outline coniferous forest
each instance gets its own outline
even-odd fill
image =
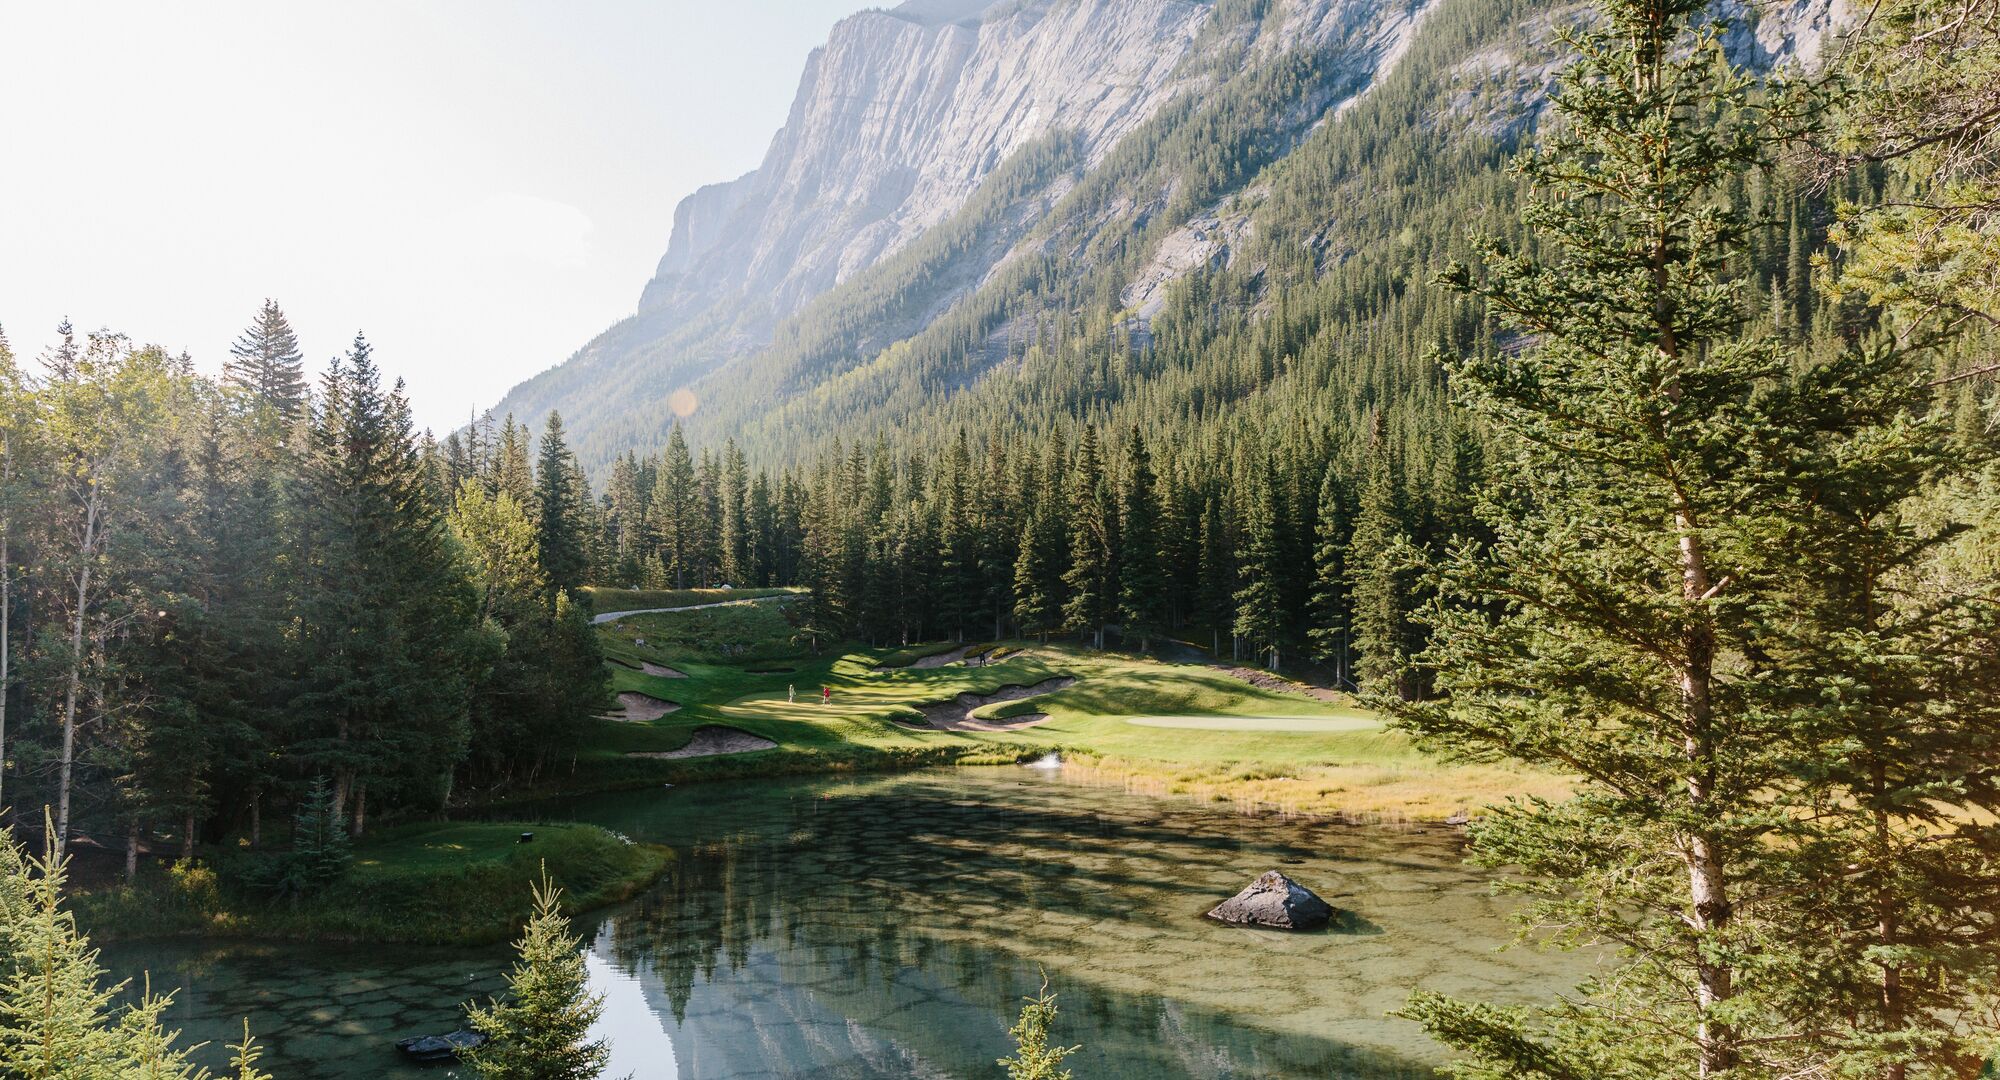
[[[1471,861],[1511,898],[1524,934],[1596,957],[1575,990],[1526,1002],[1416,988],[1396,1015],[1449,1049],[1463,1078],[1964,1078],[1991,1075],[2000,1035],[2000,260],[2000,7],[1987,0],[1893,0],[1858,16],[1817,67],[1756,69],[1731,53],[1733,18],[1694,0],[1613,0],[1549,21],[1550,86],[1520,123],[1444,123],[1451,57],[1547,13],[1524,2],[1439,7],[1400,68],[1334,124],[1302,124],[1287,102],[1334,100],[1342,68],[1314,55],[1248,68],[1162,110],[1089,171],[1062,137],[1033,141],[992,174],[959,215],[781,325],[734,397],[634,422],[594,416],[575,447],[561,415],[481,417],[441,436],[421,430],[364,336],[316,371],[276,301],[255,312],[219,377],[123,334],[59,329],[39,353],[0,342],[0,803],[45,862],[0,843],[0,1017],[19,1032],[94,1031],[111,999],[90,997],[67,1029],[28,993],[21,941],[81,950],[59,910],[67,853],[115,854],[129,883],[147,860],[226,863],[229,888],[292,904],[341,880],[370,829],[562,790],[581,756],[675,760],[720,717],[774,750],[788,729],[843,739],[830,698],[902,678],[925,644],[981,645],[1046,672],[952,691],[967,732],[1008,734],[1070,716],[974,709],[1043,692],[1098,656],[1282,673],[1373,717],[1429,761],[1561,780],[1459,816]],[[591,982],[544,865],[508,998],[468,1013],[487,1046],[464,1054],[481,1076],[596,1076],[611,1060]],[[781,589],[783,667],[728,670],[737,645],[673,654],[592,626],[596,592]],[[1236,255],[1189,269],[1144,317],[1125,298],[1167,229],[1210,205],[1244,215]],[[932,279],[1060,176],[1040,258],[1014,259],[942,307]],[[1069,1077],[1056,997],[1046,974],[1015,1029],[1010,1076]],[[664,751],[603,716],[671,678],[703,721]],[[194,1075],[46,1070],[54,1043],[0,1034],[0,1076]],[[166,1007],[149,995],[126,1014],[134,1040],[90,1053],[139,1060]],[[849,771],[947,759],[826,757],[778,771]],[[824,679],[818,717],[797,718],[793,671]],[[1254,3],[1217,5],[1217,33],[1276,17]],[[1237,782],[1304,768],[1228,759]],[[904,711],[878,726],[898,740],[924,725]],[[755,772],[626,774],[734,782]],[[1094,709],[1178,723],[1182,709]],[[1083,753],[1055,737],[1008,753]]]

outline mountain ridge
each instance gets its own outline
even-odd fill
[[[807,63],[792,110],[757,170],[695,191],[676,207],[674,233],[635,314],[603,332],[568,361],[513,389],[497,409],[532,417],[560,408],[588,465],[659,446],[676,421],[707,442],[733,436],[767,456],[781,457],[826,433],[772,432],[774,417],[795,416],[905,362],[938,369],[925,374],[939,403],[971,387],[1019,348],[1030,321],[1024,290],[1090,287],[1134,324],[1131,347],[1143,348],[1169,289],[1189,276],[1231,262],[1253,236],[1273,171],[1304,140],[1356,118],[1355,105],[1397,70],[1430,14],[1463,0],[1136,0],[968,0],[863,12],[842,21]],[[1531,3],[1443,74],[1457,92],[1428,121],[1510,144],[1533,125],[1555,74],[1553,27],[1577,8]],[[1796,0],[1733,15],[1730,49],[1763,66],[1810,59],[1844,16],[1845,0]],[[953,319],[981,339],[942,359],[923,333]],[[1341,258],[1337,207],[1313,208],[1327,223],[1310,242]],[[689,389],[699,411],[683,417],[667,407],[669,394]],[[885,419],[865,408],[850,429]]]

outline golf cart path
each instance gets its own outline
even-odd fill
[[[593,615],[592,625],[607,623],[631,616],[644,614],[681,612],[757,603],[768,600],[788,600],[790,595],[776,595],[723,601],[676,607],[669,607],[627,610]]]

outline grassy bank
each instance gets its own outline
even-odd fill
[[[1279,688],[1260,687],[1214,666],[1170,663],[1067,646],[998,642],[995,663],[914,668],[913,661],[954,647],[940,644],[904,649],[851,649],[813,657],[785,638],[782,612],[745,607],[630,618],[599,630],[619,688],[675,702],[680,710],[651,723],[596,722],[571,768],[554,783],[570,791],[633,788],[671,782],[900,768],[939,764],[992,764],[1061,752],[1075,775],[1148,793],[1185,795],[1252,808],[1372,820],[1438,820],[1514,794],[1562,795],[1567,786],[1560,778],[1500,767],[1447,764],[1421,754],[1402,736],[1350,702],[1327,702]],[[975,715],[991,720],[1045,713],[1036,726],[1004,731],[940,731],[925,726],[917,706],[1071,675],[1075,685],[1046,695],[984,706]],[[775,741],[775,750],[672,761],[646,756],[683,748],[696,729],[710,724],[737,728]],[[685,678],[647,675],[641,663],[670,667]],[[830,704],[819,703],[822,686],[834,690]]]
[[[591,825],[496,822],[407,824],[373,835],[355,849],[353,865],[343,878],[297,901],[267,898],[230,885],[232,858],[220,859],[221,873],[209,865],[150,867],[137,884],[81,893],[73,902],[80,922],[96,941],[183,935],[403,943],[483,943],[509,938],[528,913],[530,884],[544,868],[564,892],[565,909],[578,912],[628,897],[655,880],[668,864],[671,854],[657,846],[634,843]],[[523,831],[534,832],[532,843],[518,842]]]

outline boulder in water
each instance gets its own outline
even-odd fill
[[[1231,924],[1261,926],[1293,930],[1315,930],[1325,927],[1332,917],[1333,909],[1308,889],[1275,870],[1263,874],[1241,892],[1208,912],[1206,916]]]
[[[412,1060],[420,1062],[439,1062],[456,1060],[460,1051],[478,1047],[486,1041],[486,1035],[462,1029],[447,1034],[414,1037],[398,1041],[395,1046]]]

